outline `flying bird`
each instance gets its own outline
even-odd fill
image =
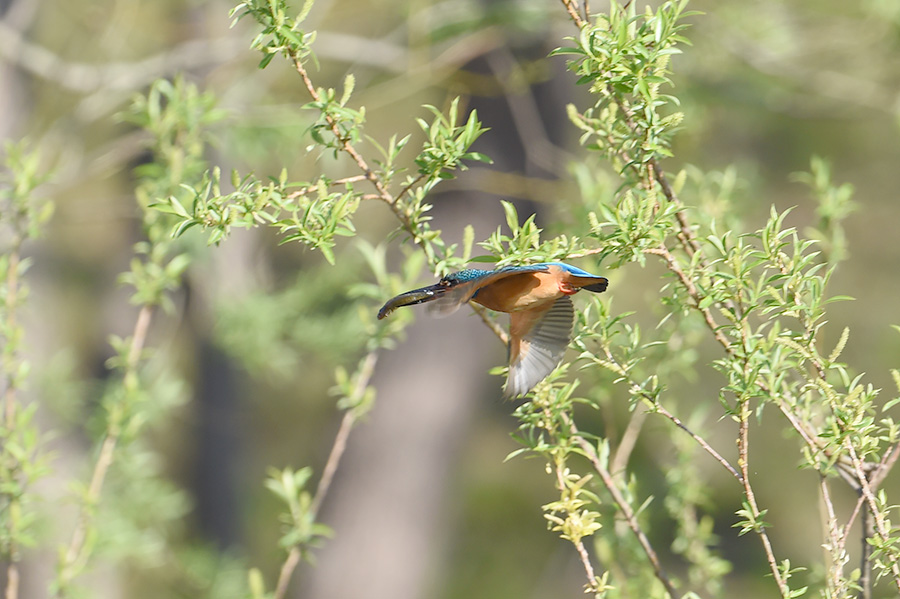
[[[437,284],[409,291],[391,299],[378,311],[378,319],[383,319],[399,307],[427,303],[429,312],[439,315],[449,315],[470,300],[492,310],[510,313],[509,352],[509,372],[505,390],[506,397],[515,397],[525,394],[548,375],[559,364],[570,341],[574,323],[574,308],[570,296],[582,289],[597,293],[605,291],[608,285],[607,279],[561,262],[550,262],[531,265],[507,266],[493,270],[467,269],[446,275]]]

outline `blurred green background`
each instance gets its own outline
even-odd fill
[[[255,33],[249,21],[230,27],[228,0],[0,0],[0,138],[28,138],[43,150],[54,175],[44,190],[57,206],[45,237],[27,248],[32,261],[27,338],[39,381],[31,391],[51,408],[42,416],[57,435],[59,485],[46,490],[50,502],[65,497],[64,480],[87,472],[91,406],[105,373],[108,334],[126,334],[135,316],[115,278],[126,269],[141,231],[132,168],[147,160],[139,132],[115,116],[156,78],[180,74],[216,95],[229,116],[215,128],[211,163],[268,176],[286,168],[294,180],[331,165],[307,153],[305,90],[290,66],[277,60],[263,72],[248,47]],[[371,277],[351,242],[338,247],[342,266],[334,268],[296,244],[281,246],[269,231],[252,230],[206,251],[200,235],[191,240],[202,254],[176,296],[177,314],[156,319],[150,344],[171,358],[185,384],[171,393],[181,398],[165,426],[153,430],[151,444],[163,458],[152,466],[185,490],[163,493],[174,505],[148,504],[167,514],[166,532],[121,539],[119,544],[149,547],[121,563],[108,556],[88,582],[93,597],[232,596],[241,592],[245,567],[256,566],[272,581],[281,562],[275,502],[262,485],[268,465],[322,468],[340,417],[329,394],[334,364],[356,364],[362,345],[349,292],[355,281]],[[808,169],[812,154],[831,160],[835,181],[853,184],[858,210],[845,222],[849,256],[832,280],[831,293],[857,298],[831,306],[828,332],[834,343],[845,325],[852,329],[844,359],[881,388],[892,389],[888,369],[900,363],[900,336],[887,325],[900,323],[900,197],[900,3],[890,0],[719,1],[693,1],[689,46],[673,62],[675,90],[686,116],[667,170],[693,166],[720,173],[721,186],[736,186],[742,215],[752,226],[763,222],[771,207],[798,206],[789,219],[799,226],[815,220],[809,192],[790,175]],[[398,348],[379,361],[377,407],[351,438],[348,454],[321,517],[337,534],[318,554],[318,566],[300,568],[293,597],[487,598],[580,596],[584,578],[572,547],[548,532],[539,506],[554,499],[553,482],[538,460],[502,460],[515,449],[513,405],[500,399],[501,380],[485,372],[504,361],[505,350],[476,319],[460,317],[453,322],[418,319]],[[480,240],[503,222],[499,199],[516,200],[521,215],[537,211],[539,224],[563,232],[568,215],[554,212],[554,200],[578,193],[570,166],[582,153],[564,107],[584,97],[561,58],[545,58],[574,31],[559,2],[318,0],[307,25],[318,32],[316,84],[337,87],[349,71],[357,77],[355,104],[367,106],[366,134],[384,142],[392,133],[420,135],[413,119],[459,95],[490,129],[475,148],[495,159],[493,167],[474,166],[435,195],[435,225],[453,239],[470,223]],[[758,482],[768,501],[811,520],[772,518],[774,543],[801,563],[817,545],[817,506],[792,505],[815,480],[783,457],[793,447],[776,427],[763,428],[772,437],[757,445],[759,469],[776,474]],[[737,598],[775,595],[755,539],[737,541],[732,525],[740,491],[711,464],[704,464],[713,483],[723,553],[739,566],[729,579]],[[608,274],[614,306],[652,327],[658,318],[659,270],[628,268]],[[360,237],[377,244],[394,228],[390,214],[380,205],[362,206]],[[715,402],[721,381],[709,373],[677,390],[686,402]],[[644,428],[630,468],[638,471],[662,450],[653,431],[668,424],[653,421]],[[29,558],[24,597],[41,596],[50,558],[37,550]],[[597,432],[620,436],[628,415],[625,402],[596,421]]]

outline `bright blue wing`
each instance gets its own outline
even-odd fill
[[[427,304],[426,309],[430,314],[441,317],[451,314],[474,297],[478,290],[499,280],[512,275],[530,272],[548,271],[548,266],[544,264],[521,266],[508,266],[491,271],[475,269],[467,269],[448,275],[442,279],[441,283],[448,282],[449,288]]]
[[[505,393],[508,397],[515,397],[525,394],[555,369],[561,361],[571,338],[574,322],[574,306],[569,296],[564,296],[556,301],[543,316],[522,339],[519,354],[510,364]]]

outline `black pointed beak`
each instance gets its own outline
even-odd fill
[[[409,291],[399,295],[388,301],[379,311],[377,317],[380,320],[386,317],[396,309],[400,307],[424,303],[437,299],[448,287],[444,284],[439,283],[434,285],[429,286]]]
[[[588,285],[583,286],[582,288],[592,292],[599,293],[606,291],[608,284],[608,280],[605,278],[598,278],[598,282]]]

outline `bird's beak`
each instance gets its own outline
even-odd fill
[[[399,295],[388,301],[379,311],[377,317],[379,320],[385,318],[396,309],[400,307],[424,303],[437,299],[442,293],[448,290],[448,286],[440,284],[433,285],[409,291]]]

